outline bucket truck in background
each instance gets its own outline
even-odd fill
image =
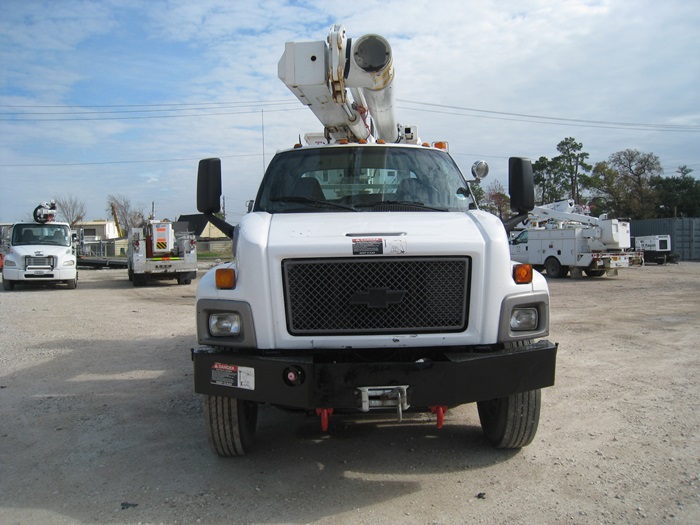
[[[35,208],[33,214],[34,222],[21,222],[12,225],[6,238],[2,240],[4,255],[2,274],[4,291],[13,290],[17,283],[65,283],[69,289],[75,289],[78,281],[75,247],[69,224],[54,221],[56,213],[56,203],[52,201],[48,203],[42,203]]]
[[[163,279],[177,279],[178,284],[190,284],[192,280],[196,278],[197,264],[196,238],[193,232],[188,231],[188,224],[184,222],[172,222],[152,220],[147,220],[142,227],[131,228],[129,234],[127,256],[128,277],[134,286],[143,286],[148,280]]]
[[[515,231],[510,243],[510,252],[513,260],[533,265],[536,269],[544,269],[551,278],[565,277],[570,271],[572,277],[581,277],[584,273],[591,277],[599,277],[605,275],[617,275],[617,269],[643,265],[643,252],[630,251],[631,245],[630,226],[629,222],[602,216],[597,218],[590,215],[587,209],[575,204],[573,200],[569,199],[550,204],[534,207],[527,218]]]

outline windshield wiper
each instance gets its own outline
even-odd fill
[[[301,196],[282,196],[280,197],[273,197],[269,200],[273,202],[279,202],[300,203],[315,206],[335,208],[343,209],[349,211],[358,211],[354,207],[329,201],[319,200]]]
[[[437,207],[431,206],[421,202],[415,201],[404,201],[390,200],[381,201],[364,203],[359,203],[354,206],[356,208],[373,208],[378,207],[384,205],[391,205],[410,206],[421,209],[437,211],[448,211],[448,208]]]

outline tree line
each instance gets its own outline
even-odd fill
[[[145,215],[143,205],[133,205],[128,197],[118,194],[116,195],[108,195],[107,202],[106,212],[114,221],[119,231],[119,236],[126,236],[130,228],[143,226],[145,219]],[[70,224],[71,229],[77,225],[85,220],[86,210],[85,202],[72,195],[60,195],[53,198],[56,203],[57,216],[64,221]]]
[[[684,165],[678,167],[675,175],[665,176],[659,158],[652,153],[645,153],[631,148],[611,154],[606,161],[589,164],[590,155],[583,150],[583,144],[568,136],[557,145],[558,155],[550,159],[542,155],[532,164],[536,188],[536,204],[545,204],[572,198],[577,204],[587,204],[595,216],[606,213],[611,217],[634,219],[643,219],[677,217],[700,217],[700,182],[690,175],[693,170]],[[485,189],[477,189],[483,207],[503,218],[510,214],[509,199],[504,188],[498,181],[494,181]]]

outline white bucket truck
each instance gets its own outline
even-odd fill
[[[478,209],[468,183],[442,143],[421,144],[414,128],[396,124],[392,99],[393,66],[389,43],[378,34],[347,40],[343,26],[334,26],[327,41],[288,43],[279,65],[279,77],[324,125],[324,133],[306,136],[309,144],[278,152],[270,162],[250,211],[235,228],[217,219],[221,192],[221,160],[208,158],[199,163],[197,209],[233,238],[234,260],[205,273],[195,295],[198,348],[192,350],[196,392],[204,395],[206,425],[211,448],[221,456],[244,455],[254,444],[259,404],[265,403],[318,415],[323,430],[334,412],[390,411],[400,420],[409,411],[433,412],[440,428],[449,408],[476,401],[484,435],[497,448],[519,448],[533,441],[540,416],[541,388],[553,385],[557,345],[541,339],[549,330],[549,296],[546,280],[529,266],[510,262],[507,231],[497,217]],[[509,159],[511,204],[518,213],[507,227],[523,220],[534,201],[531,163],[526,158]],[[478,161],[472,171],[481,178],[488,171],[485,163]]]
[[[190,284],[192,280],[196,278],[197,264],[196,238],[193,232],[188,231],[188,223],[152,220],[148,220],[143,226],[130,229],[127,256],[128,277],[134,286],[141,286],[150,280],[176,279],[179,284]]]
[[[579,209],[572,199],[557,202],[535,207],[521,226],[522,230],[511,240],[510,251],[512,258],[516,261],[527,263],[544,270],[551,278],[563,278],[570,272],[572,277],[581,277],[583,273],[590,277],[599,277],[605,275],[617,275],[617,269],[643,265],[643,253],[631,251],[630,222],[621,220],[590,216],[585,209]]]
[[[6,239],[3,239],[4,261],[2,272],[4,290],[10,291],[19,283],[65,283],[69,289],[76,289],[78,276],[74,243],[69,224],[55,221],[56,205],[53,201],[49,203],[43,203],[36,207],[33,214],[34,222],[21,222],[13,224]]]

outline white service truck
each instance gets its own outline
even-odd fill
[[[69,289],[76,289],[78,277],[75,248],[69,224],[55,221],[56,205],[53,201],[49,203],[42,203],[36,207],[33,214],[34,222],[21,222],[13,224],[9,231],[7,238],[3,239],[4,260],[2,269],[3,287],[6,291],[13,290],[17,283],[65,283]]]
[[[550,204],[534,207],[527,220],[523,221],[520,233],[515,234],[510,243],[511,257],[516,261],[530,264],[539,269],[544,269],[551,278],[565,277],[570,272],[572,277],[581,277],[583,273],[591,277],[599,277],[606,274],[615,275],[618,269],[643,264],[643,253],[631,251],[630,223],[626,221],[604,217],[594,217],[578,211],[572,198]]]
[[[188,231],[188,223],[152,220],[148,220],[142,227],[131,228],[129,234],[129,242],[127,250],[127,259],[128,277],[134,286],[142,286],[149,280],[176,279],[179,284],[190,284],[192,280],[196,278],[197,268],[197,261],[196,238],[193,232]]]
[[[351,40],[337,24],[326,41],[287,43],[279,65],[279,77],[324,125],[324,133],[307,135],[307,143],[277,153],[271,161],[249,211],[235,228],[216,218],[221,198],[221,160],[208,158],[199,163],[197,202],[199,211],[233,238],[233,260],[204,274],[196,292],[196,322],[199,347],[192,350],[196,392],[204,395],[205,421],[211,448],[221,456],[245,455],[254,444],[259,404],[264,403],[317,415],[324,431],[333,412],[388,412],[400,419],[409,411],[432,412],[441,428],[448,408],[476,401],[484,435],[497,448],[519,448],[532,442],[538,426],[542,388],[554,385],[557,344],[542,339],[549,331],[549,295],[546,280],[528,265],[511,262],[506,227],[497,217],[479,209],[468,183],[443,143],[421,144],[414,128],[396,123],[392,95],[393,66],[389,42],[374,33]],[[531,161],[512,157],[509,162],[511,205],[518,214],[506,224],[509,228],[524,218],[534,202]],[[486,163],[477,161],[471,171],[480,178],[487,173]]]

